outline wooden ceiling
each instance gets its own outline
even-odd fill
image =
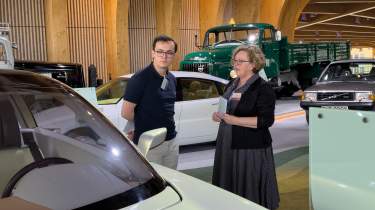
[[[295,42],[301,41],[305,42],[314,41],[350,40],[352,46],[365,47],[375,47],[375,0],[369,0],[365,1],[359,0],[311,0],[307,6],[304,9],[299,18],[299,21],[295,30]]]

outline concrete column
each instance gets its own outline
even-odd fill
[[[104,3],[105,20],[106,26],[106,48],[107,68],[110,75],[112,79],[122,75],[130,73],[129,50],[129,43],[128,20],[129,4],[129,0],[105,0]]]
[[[68,31],[67,32],[68,21],[67,0],[45,0],[45,13],[46,29],[47,51],[47,55],[48,61],[57,62],[70,62],[70,53]]]
[[[298,0],[300,1],[292,0],[285,0],[280,16],[279,21],[279,25],[278,23],[279,28],[283,35],[288,37],[289,42],[294,41],[294,31],[296,26],[298,22],[298,19],[301,13],[310,0]]]

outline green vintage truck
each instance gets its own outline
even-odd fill
[[[202,72],[228,79],[234,76],[230,60],[233,49],[240,45],[257,45],[262,49],[266,57],[266,64],[264,71],[266,78],[276,89],[280,90],[284,88],[304,89],[312,84],[314,78],[318,77],[325,66],[330,62],[335,60],[346,59],[350,57],[350,42],[327,42],[305,43],[288,43],[287,37],[282,37],[281,32],[276,30],[272,25],[263,23],[250,23],[248,24],[235,24],[218,26],[210,29],[205,33],[204,41],[202,46],[197,46],[201,50],[186,55],[180,63],[180,70]],[[292,93],[294,90],[286,91]]]

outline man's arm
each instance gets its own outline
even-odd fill
[[[136,104],[125,100],[122,106],[121,115],[124,118],[129,121],[133,121],[134,119],[134,111]]]

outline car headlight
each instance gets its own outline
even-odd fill
[[[356,101],[363,102],[371,102],[375,101],[375,94],[372,92],[360,92],[356,93]]]
[[[317,101],[317,93],[315,92],[304,92],[304,93],[301,98],[302,101]]]

